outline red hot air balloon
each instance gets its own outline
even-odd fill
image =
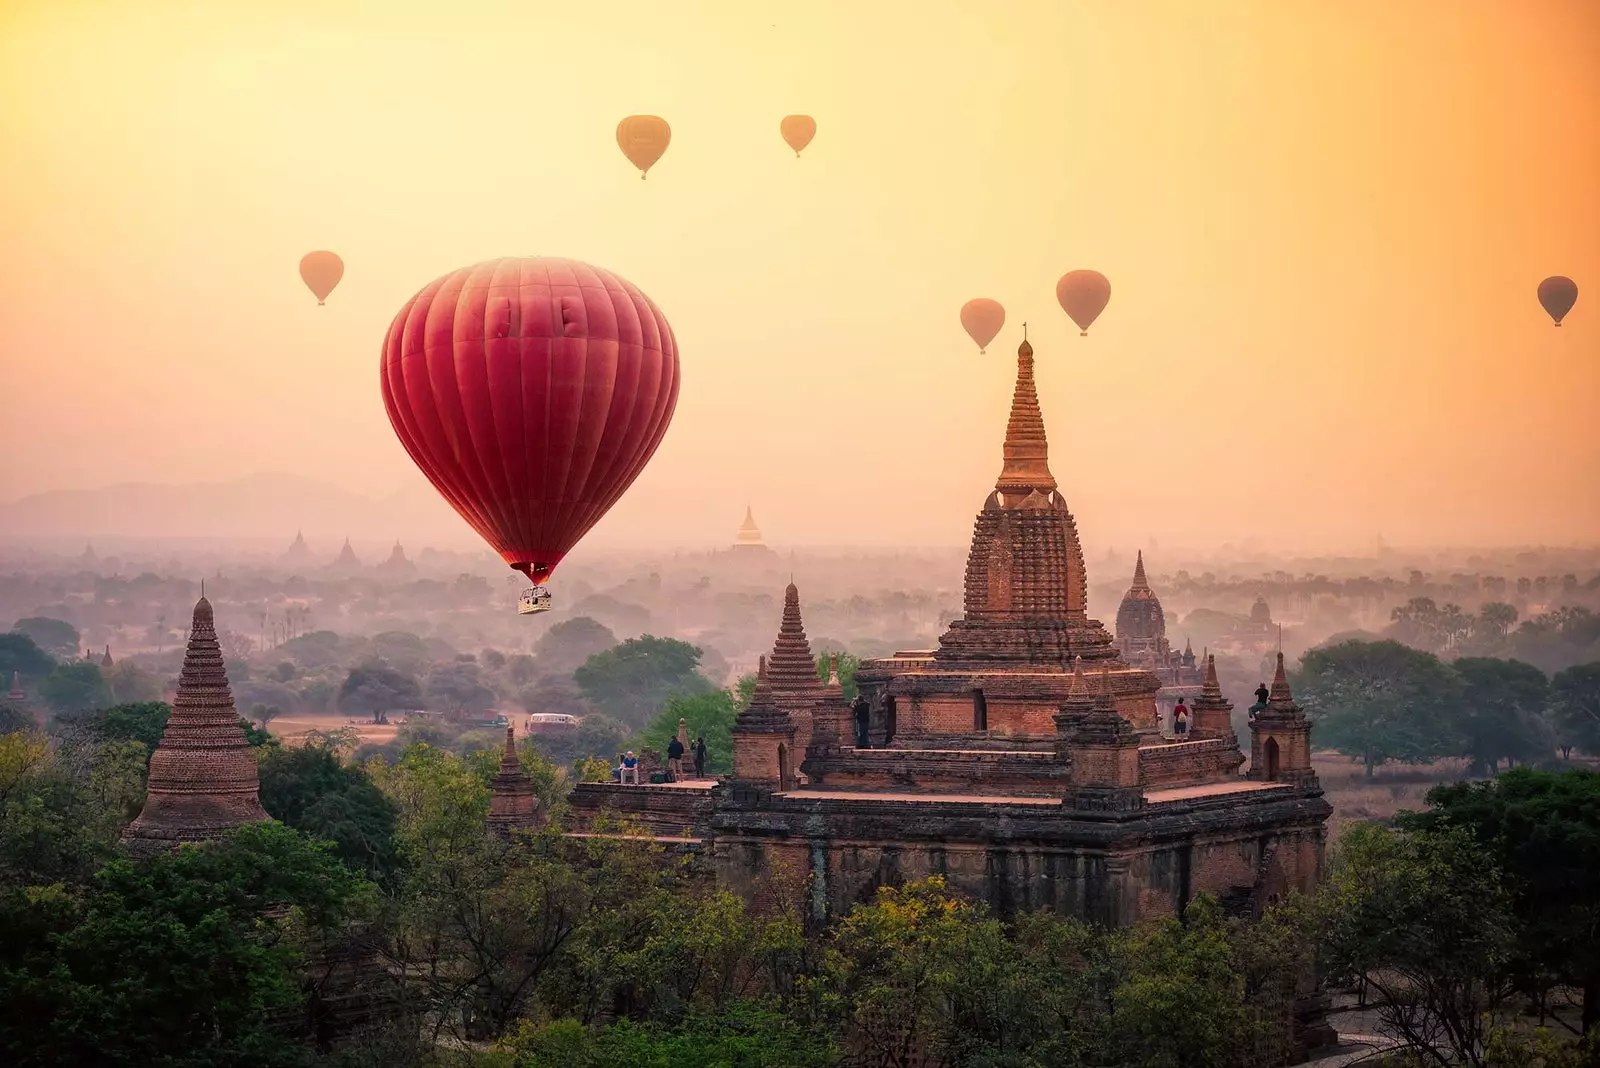
[[[781,120],[780,131],[784,140],[794,151],[798,159],[803,149],[814,139],[817,128],[815,120],[809,115],[790,115]]]
[[[1543,280],[1538,286],[1537,293],[1540,304],[1552,318],[1556,327],[1560,327],[1565,316],[1575,304],[1578,294],[1578,289],[1574,281],[1564,276],[1553,276]]]
[[[617,142],[623,153],[641,172],[641,181],[645,178],[648,171],[663,155],[671,141],[671,128],[665,120],[657,116],[635,115],[623,119],[618,125],[616,133]]]
[[[305,255],[300,262],[299,269],[303,281],[318,299],[319,306],[325,304],[326,299],[342,278],[344,267],[342,260],[338,255],[330,251],[313,251]]]
[[[564,258],[530,257],[491,260],[447,274],[424,287],[399,311],[385,336],[380,363],[380,384],[389,419],[404,448],[438,491],[507,562],[534,584],[519,606],[526,613],[550,607],[543,585],[566,554],[616,502],[648,463],[670,424],[679,390],[679,364],[674,334],[658,307],[635,286],[607,270]]]
[[[1004,325],[1005,317],[1005,310],[998,302],[988,298],[976,298],[963,305],[960,314],[961,323],[966,331],[979,346],[981,354],[986,351],[986,347],[998,334]]]
[[[1111,290],[1109,281],[1099,272],[1091,270],[1075,270],[1066,274],[1058,281],[1056,289],[1057,298],[1063,309],[1079,327],[1081,336],[1086,336],[1089,327],[1103,311],[1109,301]]]

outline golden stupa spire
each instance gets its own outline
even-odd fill
[[[1018,368],[1015,389],[1003,449],[1003,467],[995,488],[1003,494],[1025,496],[1035,490],[1047,493],[1055,490],[1057,485],[1048,468],[1045,430],[1034,380],[1032,346],[1024,339],[1018,350]]]

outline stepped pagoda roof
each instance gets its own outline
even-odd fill
[[[218,838],[237,827],[270,819],[260,804],[257,761],[251,752],[231,692],[217,636],[212,605],[202,594],[195,607],[176,698],[159,746],[151,756],[146,801],[140,814],[123,834],[122,844],[132,852],[149,854],[187,843],[199,843]]]
[[[805,695],[811,697],[820,696],[822,684],[818,677],[817,666],[803,626],[797,586],[791,581],[786,588],[783,615],[772,653],[767,660],[767,677],[773,691],[781,697]]]
[[[490,832],[502,837],[509,837],[513,831],[537,827],[539,802],[530,779],[524,773],[515,746],[514,727],[508,726],[499,770],[491,780],[490,812],[487,821]]]

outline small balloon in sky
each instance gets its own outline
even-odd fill
[[[779,129],[784,140],[794,151],[798,159],[803,149],[814,139],[817,129],[816,121],[810,115],[789,115],[782,119]]]
[[[1097,271],[1084,269],[1068,272],[1057,283],[1056,292],[1058,301],[1064,310],[1080,329],[1080,336],[1086,336],[1088,328],[1100,315],[1109,301],[1111,290],[1109,281]]]
[[[303,281],[318,299],[319,306],[324,305],[327,297],[339,283],[344,272],[344,267],[341,257],[330,251],[320,250],[307,253],[300,262],[299,269]]]
[[[992,342],[1004,325],[1005,313],[1003,306],[997,301],[987,298],[976,298],[963,305],[960,312],[961,323],[968,334],[979,345],[980,353],[986,352],[987,344]]]
[[[623,153],[641,172],[641,181],[645,178],[648,171],[663,155],[670,143],[671,133],[669,124],[662,118],[650,115],[634,115],[623,119],[618,125],[616,133],[617,142]]]
[[[1538,286],[1537,293],[1540,304],[1551,317],[1556,327],[1560,327],[1564,318],[1575,304],[1578,294],[1578,287],[1573,280],[1564,276],[1552,276],[1543,280]]]

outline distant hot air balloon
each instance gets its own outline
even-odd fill
[[[319,305],[324,305],[327,297],[340,281],[344,272],[344,266],[340,257],[332,251],[319,251],[308,252],[300,261],[299,270],[303,281],[318,299]]]
[[[987,346],[997,335],[1004,325],[1005,313],[1003,306],[990,298],[977,298],[967,302],[961,309],[960,316],[961,322],[965,330],[980,347],[980,353],[985,352]]]
[[[817,127],[814,119],[807,115],[789,115],[781,120],[780,129],[783,138],[794,151],[798,159],[803,149],[811,142],[815,135]]]
[[[1562,276],[1553,276],[1543,280],[1539,285],[1537,291],[1539,301],[1543,308],[1552,318],[1556,327],[1561,327],[1563,319],[1575,304],[1578,294],[1578,288],[1572,279]]]
[[[402,445],[435,488],[512,568],[527,575],[536,588],[523,595],[522,612],[538,611],[550,605],[543,584],[568,552],[616,502],[648,463],[670,424],[679,390],[679,363],[673,331],[658,308],[638,288],[607,270],[564,258],[528,257],[491,260],[447,274],[424,287],[397,313],[383,342],[379,382],[386,410]]]
[[[1093,270],[1074,270],[1061,277],[1056,287],[1057,298],[1063,309],[1079,327],[1081,336],[1086,336],[1089,326],[1097,319],[1108,303],[1111,291],[1110,283],[1102,274]]]
[[[671,131],[667,122],[660,117],[647,115],[636,115],[625,118],[618,124],[616,135],[619,146],[626,157],[641,170],[641,180],[645,178],[647,172],[663,155],[671,141]]]

